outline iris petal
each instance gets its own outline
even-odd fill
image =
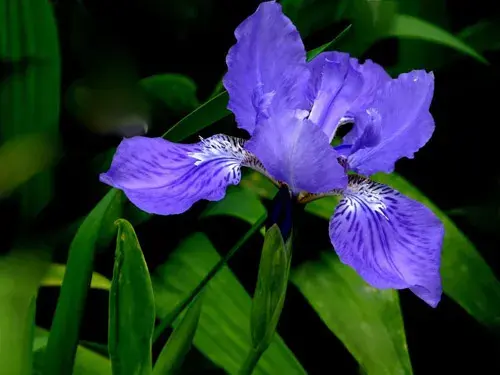
[[[356,58],[349,57],[348,53],[334,52],[326,52],[319,55],[308,64],[311,74],[308,91],[308,97],[313,105],[309,119],[322,128],[331,141],[342,118],[354,118],[358,112],[366,109],[373,99],[374,94],[385,82],[389,81],[390,77],[381,66],[367,59],[362,65]]]
[[[311,193],[322,193],[337,189],[343,189],[347,184],[347,178],[344,168],[336,161],[339,155],[330,144],[326,135],[310,121],[301,116],[297,117],[290,113],[286,116],[280,117],[273,117],[266,121],[259,123],[253,136],[245,146],[249,151],[256,155],[270,175],[275,179],[287,183],[293,193],[304,191]]]
[[[342,262],[351,266],[371,285],[378,288],[391,288],[400,289],[409,288],[418,296],[431,306],[435,307],[439,302],[442,292],[441,281],[439,273],[442,241],[444,234],[443,225],[430,209],[418,202],[408,198],[389,187],[357,176],[350,178],[349,185],[330,222],[330,237],[333,245]]]
[[[251,166],[259,170],[260,163],[247,151],[243,147],[244,140],[223,135],[216,135],[194,144],[178,144],[159,138],[135,137],[123,140],[119,146],[108,171],[100,176],[101,181],[116,188],[123,190],[131,202],[146,212],[163,215],[178,214],[187,210],[197,201],[203,199],[214,201],[224,198],[227,186],[238,184],[241,178],[241,165]]]
[[[279,115],[283,109],[306,109],[307,104],[305,90],[309,75],[306,63],[306,53],[298,31],[289,19],[283,14],[281,5],[273,1],[261,3],[255,13],[249,17],[238,26],[235,32],[237,42],[230,50],[226,59],[228,71],[224,78],[223,83],[229,94],[230,98],[228,108],[235,114],[238,125],[252,135],[257,121],[262,116]]]
[[[381,139],[381,133],[382,121],[380,114],[372,108],[357,114],[355,120],[356,125],[350,133],[360,133],[356,137],[352,145],[350,152],[352,154],[361,149],[370,147],[374,147],[380,143]]]
[[[412,158],[415,152],[425,145],[432,135],[435,127],[433,118],[429,111],[434,89],[434,74],[423,71],[413,71],[401,75],[397,78],[385,84],[379,91],[370,107],[380,116],[380,140],[377,144],[359,148],[348,158],[350,169],[360,174],[369,175],[379,172],[391,173],[394,169],[395,162],[402,157]],[[344,141],[350,143],[356,140],[361,133],[358,128],[354,134],[355,125],[352,132],[345,137]]]
[[[348,54],[335,52],[331,52],[322,56],[319,56],[310,63],[311,68],[315,77],[319,76],[322,78],[313,84],[318,87],[312,89],[314,93],[313,105],[308,119],[319,126],[327,136],[330,142],[333,138],[336,130],[341,119],[347,112],[359,94],[363,84],[362,76],[354,69],[350,63]]]

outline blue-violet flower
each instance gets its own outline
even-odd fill
[[[409,289],[434,308],[439,302],[442,292],[439,270],[441,249],[444,232],[443,225],[430,209],[387,186],[372,181],[367,177],[377,172],[392,173],[396,161],[403,157],[411,158],[430,138],[434,130],[434,121],[429,111],[434,89],[434,75],[418,69],[392,79],[381,66],[369,60],[362,63],[345,53],[325,51],[307,63],[305,49],[297,30],[275,1],[260,3],[256,12],[240,24],[235,31],[237,42],[230,50],[226,59],[228,71],[223,80],[230,97],[228,108],[234,113],[238,126],[250,134],[249,140],[218,134],[194,144],[176,144],[160,138],[135,137],[123,140],[118,148],[109,171],[101,175],[101,181],[124,191],[130,201],[146,212],[164,215],[180,214],[202,199],[213,201],[222,200],[228,185],[237,185],[241,178],[241,167],[249,167],[262,173],[280,186],[286,185],[298,201],[304,203],[326,195],[341,194],[342,198],[330,222],[329,230],[331,241],[342,262],[351,266],[374,288]],[[348,122],[355,124],[339,145],[332,148],[331,143],[338,128]]]

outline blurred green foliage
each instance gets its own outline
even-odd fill
[[[58,136],[60,73],[60,59],[57,29],[50,4],[46,1],[28,0],[21,2],[2,0],[0,4],[0,58],[2,69],[7,71],[7,77],[1,81],[0,100],[0,142],[6,142],[22,136],[32,136],[36,133],[48,139],[46,144],[36,146],[32,151],[30,159],[25,156],[21,146],[16,159],[12,159],[22,170],[26,170],[23,178],[18,177],[17,184],[32,176],[33,172],[46,172],[39,173],[20,188],[19,194],[22,215],[32,217],[42,210],[52,197],[53,179],[52,173],[46,170],[48,166],[43,161],[51,158],[54,153],[52,142],[56,141]]]
[[[0,361],[3,374],[160,374],[181,373],[193,365],[195,374],[202,372],[203,364],[188,360],[197,353],[214,368],[233,374],[255,367],[253,374],[306,374],[310,367],[283,336],[295,330],[280,329],[278,319],[284,304],[290,258],[284,259],[288,249],[278,235],[271,247],[269,237],[278,233],[273,226],[266,234],[262,226],[268,201],[276,194],[276,187],[256,173],[246,174],[240,187],[229,188],[226,198],[180,217],[160,219],[137,210],[114,188],[85,216],[75,208],[82,199],[71,179],[54,182],[54,167],[64,169],[66,158],[98,157],[99,171],[108,163],[117,144],[100,143],[105,135],[125,135],[136,132],[162,133],[170,141],[181,141],[228,124],[227,93],[219,83],[210,97],[198,90],[198,80],[168,68],[141,76],[139,66],[124,45],[142,42],[119,38],[96,21],[104,5],[89,1],[64,2],[37,0],[0,0],[0,195],[4,227],[17,223],[23,230],[6,231],[6,255],[0,255]],[[445,1],[282,0],[283,7],[307,41],[326,31],[329,36],[309,50],[308,59],[325,50],[339,49],[362,57],[379,43],[397,40],[396,62],[387,67],[392,75],[413,68],[442,69],[461,58],[481,70],[497,56],[491,54],[499,49],[499,21],[495,15],[472,24],[454,26]],[[397,291],[371,289],[329,249],[291,268],[291,283],[320,322],[324,331],[337,337],[361,367],[366,374],[412,374],[411,341],[406,342],[404,304],[402,312]],[[500,283],[477,247],[451,218],[466,218],[489,235],[498,234],[498,201],[482,206],[467,206],[449,211],[434,204],[416,187],[398,174],[376,176],[378,180],[427,205],[440,217],[446,228],[442,265],[443,291],[483,326],[497,333],[500,321]],[[157,24],[176,31],[173,37],[187,45],[217,25],[212,22],[215,13],[213,3],[194,0],[169,4],[155,0],[147,0],[136,11],[138,24],[141,17],[149,17],[142,25]],[[80,329],[87,310],[94,307],[86,302],[89,287],[109,294],[109,337],[105,344],[83,342]],[[236,224],[226,230],[238,232],[239,223],[252,227],[224,258],[214,239],[199,231],[213,221],[224,223],[229,216]],[[228,266],[229,258],[250,245],[261,258],[259,276],[251,274],[256,290],[247,287],[246,276]],[[39,286],[61,288],[50,332],[35,326],[44,307],[37,299]],[[328,221],[338,200],[334,197],[308,203],[304,213]],[[63,197],[68,191],[74,216],[56,224],[47,212],[65,204]],[[109,252],[115,238],[117,245],[113,276],[95,272],[95,256],[101,248],[108,272],[114,266]],[[173,251],[150,265],[146,250],[143,254],[138,237],[146,240],[143,248],[163,254],[165,238]],[[222,66],[224,56],[215,52],[197,59],[199,75],[204,76],[208,60]],[[264,340],[264,349],[245,369],[248,354]],[[90,195],[98,180],[94,170],[82,190]],[[171,116],[172,122],[164,123],[155,119],[158,110]],[[156,354],[157,347],[170,325],[174,331]],[[79,164],[70,175],[75,179],[85,173]],[[60,78],[71,65],[82,65],[66,77]],[[68,125],[68,115],[83,127]],[[71,50],[78,62],[71,61],[65,50]],[[162,322],[153,334],[155,316]],[[335,360],[328,359],[332,367],[327,372],[335,372]],[[130,5],[111,6],[114,12]],[[57,29],[72,30],[68,36]],[[226,17],[235,9],[229,4]],[[151,231],[158,233],[150,244]],[[176,61],[175,50],[168,58]],[[277,257],[281,266],[272,266]],[[64,256],[57,258],[59,246]],[[105,307],[98,315],[107,316]]]

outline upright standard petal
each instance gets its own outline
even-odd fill
[[[375,92],[385,83],[389,81],[390,77],[381,66],[367,59],[362,65],[357,59],[350,57],[347,53],[335,52],[326,52],[319,55],[308,64],[311,74],[308,90],[308,95],[312,108],[309,119],[322,128],[331,141],[342,119],[352,119],[360,111],[366,108],[373,100]]]
[[[391,81],[391,76],[385,71],[383,67],[369,59],[362,64],[355,58],[351,58],[350,61],[355,70],[359,72],[363,78],[363,84],[362,89],[358,97],[351,107],[348,117],[352,117],[359,111],[367,108],[374,98],[376,92],[388,82]]]
[[[331,141],[334,136],[341,119],[347,112],[361,91],[363,82],[362,77],[352,66],[350,63],[348,54],[335,52],[332,52],[318,57],[311,62],[312,71],[316,77],[319,73],[321,77],[318,83],[317,78],[311,78],[314,82],[313,92],[315,91],[312,108],[308,119],[319,126]],[[322,56],[322,60],[317,59]]]
[[[306,109],[307,103],[305,93],[309,75],[306,63],[306,53],[298,31],[288,18],[282,12],[281,5],[273,1],[260,4],[256,12],[239,25],[235,32],[237,42],[230,50],[226,59],[228,71],[224,78],[223,83],[229,94],[229,101],[228,108],[235,114],[238,125],[252,135],[258,118],[262,116],[266,117],[272,114],[279,115],[283,109]]]
[[[442,224],[432,211],[420,203],[406,197],[389,187],[358,176],[352,176],[349,180],[349,185],[330,222],[330,237],[333,245],[342,262],[351,266],[370,284],[377,288],[392,288],[399,289],[408,288],[432,307],[438,305],[442,292],[441,281],[439,271],[444,228]]]
[[[380,133],[380,142],[373,146],[361,147],[348,158],[350,169],[364,175],[370,175],[379,172],[389,173],[393,171],[395,162],[402,157],[412,158],[415,152],[425,145],[432,135],[435,126],[433,118],[429,111],[434,89],[434,75],[421,70],[403,74],[397,78],[385,84],[378,92],[374,101],[370,106],[370,110],[377,113],[381,120]],[[349,133],[345,140],[355,142],[357,137]]]
[[[259,159],[269,174],[275,179],[286,183],[295,194],[304,191],[311,193],[322,193],[337,189],[343,189],[347,183],[347,177],[344,169],[338,162],[338,153],[330,146],[328,138],[318,127],[308,120],[303,118],[304,112],[299,117],[291,114],[277,118],[272,118],[263,122],[259,123],[253,136],[248,142],[245,147]]]
[[[355,125],[351,131],[344,137],[342,145],[335,147],[338,149],[348,150],[347,156],[356,152],[361,149],[370,147],[374,147],[380,143],[381,139],[382,121],[380,114],[375,109],[371,108],[357,113],[354,118]]]
[[[259,169],[259,164],[255,157],[243,148],[244,140],[223,135],[216,135],[195,144],[178,144],[159,138],[136,137],[123,140],[118,148],[108,172],[101,174],[100,181],[119,189],[123,190],[132,203],[148,213],[164,215],[179,214],[187,210],[197,201],[203,199],[214,201],[224,198],[227,186],[231,184],[238,184],[241,178],[240,166],[245,165]]]

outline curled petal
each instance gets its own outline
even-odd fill
[[[370,284],[377,288],[392,288],[399,289],[408,288],[432,307],[438,305],[442,292],[439,270],[444,228],[442,224],[432,211],[420,203],[406,197],[389,187],[354,175],[349,181],[349,185],[330,222],[330,237],[333,245],[342,262],[351,266]]]
[[[363,112],[358,113],[355,118],[355,125],[348,136],[344,137],[344,141],[350,134],[357,134],[353,142],[350,151],[350,155],[358,151],[358,150],[370,147],[374,147],[381,142],[381,137],[382,127],[380,114],[375,109],[371,108]]]
[[[327,54],[322,62],[321,73],[321,79],[313,103],[309,118],[314,123],[319,126],[328,137],[331,142],[333,138],[336,130],[341,119],[348,111],[361,90],[363,81],[361,76],[351,65],[349,61],[349,55],[344,53],[334,53]]]
[[[311,193],[322,193],[337,189],[343,189],[347,183],[347,177],[343,168],[337,161],[338,153],[331,147],[327,137],[320,129],[307,119],[290,114],[286,116],[273,118],[258,124],[254,135],[248,142],[245,147],[259,159],[269,174],[276,180],[285,182],[295,194],[304,191]]]
[[[353,118],[357,112],[365,109],[371,102],[375,93],[385,82],[389,81],[390,77],[381,66],[368,59],[364,64],[360,64],[357,59],[349,57],[348,53],[332,52],[326,52],[319,55],[308,64],[311,74],[308,91],[308,96],[313,105],[309,119],[322,128],[331,141],[342,119]]]
[[[397,78],[385,84],[377,94],[374,101],[370,106],[372,111],[376,112],[380,118],[380,141],[375,145],[366,145],[360,148],[348,158],[350,169],[360,174],[369,175],[379,172],[389,173],[393,171],[395,162],[402,157],[413,158],[414,153],[424,146],[431,137],[435,127],[433,118],[429,111],[434,89],[434,75],[421,70],[403,74]],[[345,137],[344,142],[355,142],[358,138],[354,132]],[[362,134],[358,129],[356,134]]]
[[[223,135],[216,135],[195,144],[178,144],[159,138],[135,137],[123,140],[119,146],[108,171],[100,175],[101,181],[116,188],[123,190],[132,203],[141,209],[149,213],[164,215],[178,214],[187,210],[197,201],[203,199],[214,201],[224,198],[227,185],[238,184],[241,178],[241,165],[252,166],[259,170],[259,162],[247,151],[243,149],[244,140]]]
[[[305,89],[309,75],[306,63],[306,53],[298,31],[292,23],[283,13],[280,5],[273,1],[261,3],[256,12],[240,24],[235,32],[237,42],[230,50],[226,59],[228,71],[224,78],[223,83],[229,94],[230,98],[228,108],[235,114],[238,125],[252,134],[258,119],[263,116],[279,115],[283,109],[306,109]]]
[[[388,82],[391,81],[390,75],[385,71],[383,67],[369,59],[364,62],[361,65],[358,60],[351,57],[350,61],[355,70],[359,72],[363,78],[363,85],[360,93],[350,109],[350,115],[353,116],[359,111],[368,107],[372,101],[377,91]]]

